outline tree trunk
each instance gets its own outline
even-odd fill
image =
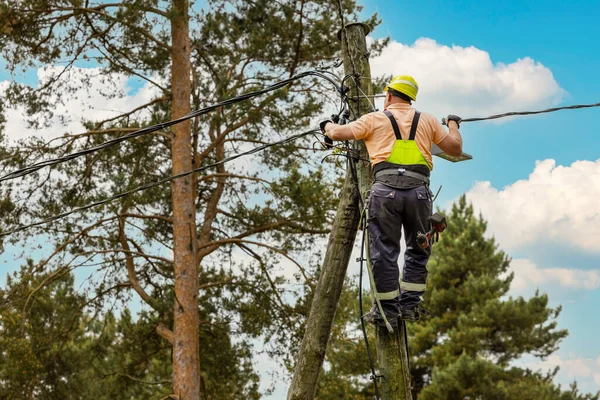
[[[194,195],[191,175],[173,181],[172,188],[174,253],[174,287],[175,293],[174,316],[173,369],[173,391],[179,400],[194,400],[200,398],[199,331],[198,300],[198,272],[195,258],[196,248],[196,229]],[[191,85],[190,78],[190,49],[188,4],[187,0],[173,0],[171,21],[172,51],[172,118],[176,119],[189,113]],[[186,121],[172,126],[172,174],[177,174],[190,171],[192,167],[191,136],[190,122]]]

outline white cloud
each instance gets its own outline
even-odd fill
[[[133,90],[127,77],[123,74],[114,74],[109,77],[100,73],[100,68],[78,68],[74,67],[65,78],[75,80],[84,80],[86,85],[67,95],[72,99],[62,104],[56,100],[55,117],[48,128],[44,128],[37,131],[28,128],[25,119],[24,109],[20,107],[5,110],[7,121],[4,131],[8,138],[15,140],[34,135],[42,136],[49,139],[68,133],[79,133],[84,131],[81,121],[85,119],[97,121],[109,118],[131,110],[149,102],[159,94],[158,89],[149,84],[145,84],[131,95],[127,95]],[[63,69],[59,67],[47,66],[38,69],[38,80],[43,83]],[[57,116],[68,116],[67,124],[61,124]],[[0,90],[5,90],[8,85],[8,81],[0,81]]]
[[[533,370],[552,371],[557,365],[560,369],[559,376],[559,380],[565,382],[576,380],[579,382],[593,381],[596,385],[600,385],[600,355],[597,359],[591,358],[585,358],[575,357],[563,358],[557,355],[550,355],[546,360],[540,361],[524,362],[523,366]]]
[[[514,259],[511,261],[510,272],[514,272],[514,278],[510,288],[517,291],[529,288],[545,288],[551,285],[557,285],[564,288],[594,290],[600,288],[600,269],[588,270],[561,268],[538,268],[536,264],[527,259]]]
[[[467,198],[489,223],[488,227],[505,250],[512,250],[546,242],[558,243],[587,251],[591,253],[600,253],[600,166],[600,159],[594,161],[577,161],[568,166],[557,166],[554,160],[548,159],[537,163],[534,170],[527,179],[518,181],[499,190],[493,187],[489,181],[479,182],[466,194]]]
[[[420,89],[415,107],[440,117],[452,113],[460,115],[464,118],[480,116],[509,111],[543,107],[553,105],[560,101],[565,92],[554,79],[552,72],[545,66],[528,57],[521,58],[509,64],[493,63],[488,52],[473,47],[447,46],[439,44],[429,38],[420,38],[412,46],[393,41],[385,48],[380,56],[371,59],[372,76],[407,74],[412,75],[418,81]]]

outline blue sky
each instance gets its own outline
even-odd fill
[[[526,358],[526,366],[562,366],[557,382],[564,384],[575,379],[586,392],[600,390],[600,344],[595,340],[600,330],[600,323],[595,316],[600,302],[600,286],[597,281],[600,268],[600,231],[583,229],[600,221],[600,203],[596,200],[600,194],[600,134],[597,127],[600,107],[528,117],[517,117],[501,122],[475,122],[463,124],[464,150],[475,157],[472,161],[454,164],[439,160],[434,171],[434,186],[444,185],[437,205],[446,206],[463,193],[470,192],[469,198],[490,222],[490,231],[514,260],[513,270],[520,278],[511,294],[529,296],[537,289],[549,294],[551,305],[563,305],[558,327],[568,329],[570,333],[554,357],[541,362]],[[465,103],[472,103],[468,113],[458,114],[465,118],[489,115],[491,109],[498,112],[545,108],[550,106],[600,102],[600,54],[595,51],[600,30],[597,17],[600,13],[600,1],[555,2],[529,1],[488,2],[484,1],[434,1],[404,2],[382,1],[362,1],[365,17],[377,11],[384,21],[371,35],[375,38],[390,36],[393,41],[412,48],[411,56],[418,59],[420,53],[415,42],[423,38],[433,39],[437,49],[461,56],[456,48],[475,48],[488,54],[493,66],[514,64],[520,59],[530,58],[551,73],[538,88],[559,85],[550,96],[512,102],[498,98],[496,104],[486,103],[483,111],[477,112],[477,102],[489,87],[465,89],[467,94],[452,96],[474,83],[468,78],[472,66],[463,68],[464,75],[457,79],[454,66],[450,72],[443,66],[432,65],[432,72],[426,74],[414,66],[416,62],[406,56],[408,50],[399,46],[397,54],[384,54],[388,64],[401,57],[390,73],[399,74],[406,72],[424,76],[419,82],[422,96],[414,105],[424,112],[429,104],[439,117],[467,108]],[[575,226],[588,239],[586,244],[575,243]],[[514,79],[512,86],[531,79],[532,73]],[[536,162],[555,159],[554,167],[544,162],[536,170]],[[450,87],[448,91],[432,89],[433,85]],[[516,98],[525,98],[528,93],[513,93]],[[370,62],[376,71],[378,59]],[[587,164],[572,164],[587,159]],[[490,85],[495,82],[490,71]]]
[[[444,208],[464,192],[489,222],[489,233],[497,238],[501,246],[514,260],[515,285],[512,294],[530,296],[536,289],[548,293],[552,306],[563,305],[558,327],[569,329],[570,334],[553,357],[544,361],[525,359],[522,364],[536,368],[562,367],[556,381],[564,385],[575,379],[586,392],[600,390],[600,344],[595,340],[600,330],[600,319],[596,317],[600,299],[600,204],[600,134],[596,127],[600,108],[560,112],[532,117],[519,117],[497,122],[463,123],[464,150],[475,157],[472,161],[456,164],[436,159],[432,186],[444,185],[437,204]],[[600,30],[596,15],[600,15],[600,2],[435,1],[403,2],[389,1],[358,1],[365,6],[364,17],[378,11],[383,23],[370,35],[374,38],[391,37],[392,43],[381,56],[371,60],[373,73],[411,73],[417,78],[421,90],[415,107],[440,117],[454,112],[466,118],[508,111],[538,109],[559,105],[600,102],[600,54],[595,51]],[[90,100],[99,119],[112,110],[127,110],[145,102],[154,94],[131,81],[122,87],[130,97],[107,100],[95,97]],[[27,132],[19,115],[10,115],[7,132]],[[68,129],[78,131],[77,119],[89,111],[79,106],[71,108],[75,121]],[[13,250],[0,255],[0,271],[13,264]],[[36,71],[29,70],[23,78],[32,83],[37,81]],[[0,58],[0,84],[8,78]],[[285,393],[284,386],[271,397]]]

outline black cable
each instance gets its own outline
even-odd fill
[[[407,357],[407,363],[409,374],[410,372],[410,356],[408,340],[408,336],[407,332],[406,321],[402,320],[403,327],[404,333],[404,339]]]
[[[360,192],[360,188],[358,180],[358,173],[356,167],[356,163],[359,160],[354,158],[357,157],[354,154],[353,156],[349,150],[347,156],[348,167],[350,168],[353,181],[358,192],[359,202],[359,206],[362,211],[364,208],[364,201]],[[352,149],[355,153],[358,153],[358,150],[354,144]],[[358,157],[361,157],[359,153]],[[348,143],[346,146],[349,147]],[[356,141],[353,142],[356,143]]]
[[[366,347],[371,371],[371,378],[374,384],[376,400],[380,400],[377,381],[378,376],[376,373],[373,358],[371,353],[367,334],[365,326],[362,297],[362,282],[364,257],[365,239],[366,233],[365,235],[366,228],[363,223],[362,243],[360,257],[359,289],[359,307],[361,326]],[[364,220],[364,216],[360,218]]]
[[[496,119],[501,118],[512,116],[523,115],[531,115],[554,112],[559,110],[574,109],[589,108],[596,107],[600,107],[600,101],[599,103],[575,105],[559,107],[550,108],[542,110],[534,111],[509,112],[501,114],[493,115],[486,117],[481,117],[462,119],[461,122],[472,122],[479,121]]]
[[[22,226],[6,232],[0,232],[0,237],[7,236],[37,226],[43,225],[48,223],[91,208],[108,203],[115,200],[143,190],[149,189],[174,180],[183,177],[232,161],[243,156],[250,155],[261,151],[267,148],[287,143],[317,131],[313,129],[308,131],[293,135],[279,141],[265,144],[245,152],[233,155],[222,160],[182,173],[161,179],[132,189],[115,195],[97,202],[82,206],[54,216],[50,218]]]
[[[296,75],[266,87],[260,90],[234,97],[192,112],[180,118],[163,123],[154,125],[105,142],[96,146],[60,157],[40,162],[24,168],[10,172],[0,178],[0,182],[14,179],[28,175],[45,167],[59,164],[98,151],[102,150],[127,140],[134,138],[160,130],[192,118],[208,113],[220,107],[226,106],[252,98],[286,86],[296,80],[310,76],[316,76],[326,80],[335,86],[336,90],[341,94],[341,90],[337,83],[330,77],[320,71],[310,70]]]
[[[350,47],[346,27],[345,19],[343,13],[343,8],[341,0],[338,0],[338,11],[341,23],[341,30],[344,32],[343,37],[346,45],[346,49],[348,53],[348,57],[350,61],[352,68],[352,74],[354,78],[356,87],[356,96],[358,99],[360,95],[359,91],[360,89],[358,80],[355,78],[359,78],[361,76],[357,73],[357,69],[353,59],[350,54]],[[355,120],[360,116],[360,99],[356,102],[357,111],[356,109]],[[348,75],[342,80],[342,86],[341,84],[342,91],[344,87],[343,83],[348,76]]]

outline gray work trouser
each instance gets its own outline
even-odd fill
[[[387,315],[394,313],[398,306],[402,309],[412,309],[420,303],[420,297],[424,294],[428,271],[426,266],[431,253],[431,245],[422,250],[416,243],[417,232],[426,233],[430,228],[430,223],[428,219],[432,214],[432,196],[427,186],[405,189],[398,189],[387,186],[382,183],[376,182],[372,187],[369,203],[368,223],[369,253],[377,294],[382,303],[382,307]],[[400,243],[403,226],[405,234],[406,247],[401,283],[398,263],[398,258],[401,250]]]

